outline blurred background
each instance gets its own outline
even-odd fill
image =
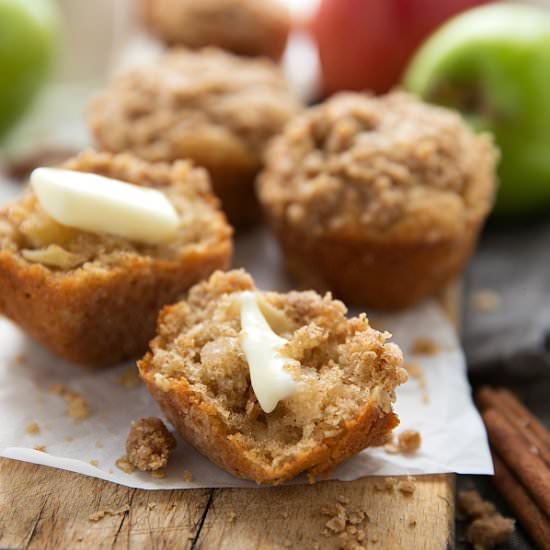
[[[511,3],[480,0],[286,0],[293,19],[292,30],[281,64],[295,91],[310,104],[342,90],[368,90],[375,94],[401,86],[426,99],[458,110],[476,129],[491,131],[501,151],[500,177],[501,188],[495,209],[462,283],[463,339],[473,387],[487,383],[511,387],[545,423],[550,421],[550,263],[548,251],[550,236],[550,0],[514,2],[535,7],[520,18],[515,17]],[[2,201],[19,191],[27,173],[36,165],[54,163],[92,144],[82,116],[89,98],[119,72],[159,56],[166,45],[147,27],[139,0],[0,0],[0,197]],[[445,25],[454,15],[486,3],[503,5],[499,15],[478,13],[467,25]],[[487,479],[461,477],[460,486],[475,484],[509,513]],[[529,540],[520,529],[504,548],[530,548]],[[459,546],[462,523],[458,522]]]

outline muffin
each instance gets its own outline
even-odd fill
[[[160,314],[156,336],[151,343],[151,351],[138,364],[140,375],[168,418],[184,438],[214,462],[236,476],[262,483],[279,483],[306,471],[311,476],[326,475],[337,465],[366,447],[384,443],[399,420],[392,410],[396,387],[406,381],[401,352],[395,344],[386,342],[390,335],[373,329],[364,314],[348,320],[345,306],[328,294],[323,297],[312,291],[287,293],[256,292],[253,280],[243,270],[224,273],[218,272],[192,288],[185,300],[164,308]],[[278,402],[272,412],[266,412],[251,383],[251,366],[247,361],[243,344],[244,325],[239,297],[251,290],[271,330],[286,342],[280,351],[288,362],[287,369],[296,384],[296,392]]]
[[[271,61],[243,59],[212,48],[198,52],[179,50],[168,52],[158,63],[134,69],[117,79],[91,103],[89,110],[89,124],[98,145],[106,151],[119,152],[127,151],[149,161],[173,161],[187,157],[209,171],[213,186],[231,223],[242,226],[257,221],[260,212],[254,192],[254,181],[263,161],[263,152],[268,142],[300,108],[300,104],[291,93],[279,69]]]
[[[162,306],[178,299],[189,287],[218,269],[227,269],[232,251],[231,230],[211,193],[206,172],[182,161],[173,164],[149,163],[128,155],[87,152],[67,162],[64,167],[70,170],[100,174],[140,186],[153,187],[163,192],[177,212],[180,220],[177,235],[165,243],[155,245],[132,242],[124,238],[104,233],[92,233],[59,224],[43,210],[34,192],[29,190],[23,197],[0,210],[0,312],[19,325],[32,336],[60,356],[74,362],[92,366],[103,366],[142,355],[155,331],[156,319]]]
[[[329,289],[346,302],[381,309],[395,309],[410,306],[439,290],[459,274],[472,251],[483,223],[493,203],[497,154],[487,136],[474,134],[457,115],[442,108],[427,105],[404,93],[394,93],[379,97],[347,93],[339,95],[293,119],[267,152],[265,170],[259,179],[259,199],[284,252],[289,271],[304,284],[320,290]]]
[[[273,0],[142,0],[142,15],[146,26],[164,42],[171,46],[178,45],[194,48],[200,48],[208,46],[216,46],[239,55],[256,56],[265,56],[277,60],[281,57],[286,45],[291,22],[289,12],[281,1]]]

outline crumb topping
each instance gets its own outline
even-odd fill
[[[142,471],[156,471],[160,470],[166,466],[171,452],[177,445],[176,440],[163,423],[161,419],[153,417],[139,419],[133,423],[126,442],[127,458],[128,462],[137,468]]]
[[[188,161],[180,161],[171,165],[163,163],[147,163],[127,154],[115,155],[88,151],[63,165],[65,169],[94,173],[142,186],[154,187],[163,192],[174,206],[180,217],[180,229],[177,238],[168,243],[156,246],[133,242],[125,238],[112,235],[87,232],[60,224],[51,218],[41,207],[34,193],[30,190],[20,199],[0,211],[0,252],[4,250],[17,251],[28,262],[41,264],[61,273],[78,268],[86,269],[121,265],[131,256],[139,255],[171,260],[177,259],[186,254],[192,254],[202,248],[229,238],[230,230],[221,214],[216,211],[217,200],[211,195],[208,176],[203,169],[194,167]]]
[[[300,105],[290,92],[281,72],[275,64],[267,60],[242,58],[211,47],[197,52],[181,49],[173,49],[153,64],[133,69],[115,80],[107,90],[97,96],[90,106],[88,119],[93,134],[104,149],[114,152],[132,151],[142,158],[154,161],[171,161],[182,158],[202,156],[215,165],[240,159],[245,163],[259,164],[266,142],[280,130],[289,118],[299,110]]]
[[[472,223],[477,223],[491,208],[495,186],[494,170],[497,156],[494,148],[486,136],[476,136],[456,114],[441,108],[427,105],[405,93],[393,93],[378,98],[362,94],[343,93],[293,119],[269,149],[266,156],[267,166],[260,179],[259,191],[261,200],[269,213],[285,220],[289,224],[306,228],[314,234],[326,234],[383,240],[388,239],[414,240],[420,238],[434,241],[454,237]]]

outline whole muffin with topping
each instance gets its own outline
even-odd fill
[[[88,114],[89,125],[98,145],[104,150],[115,153],[128,151],[148,161],[172,161],[188,158],[209,171],[215,193],[220,197],[224,211],[234,225],[248,225],[259,218],[259,209],[254,191],[254,179],[262,166],[264,149],[271,138],[281,131],[286,122],[300,110],[300,103],[290,91],[279,69],[270,61],[241,58],[215,49],[199,51],[175,50],[168,53],[157,63],[134,69],[118,78],[91,103]]]
[[[195,48],[215,46],[228,50],[240,55],[257,56],[264,56],[279,60],[286,46],[291,20],[286,6],[279,0],[142,0],[142,15],[146,26],[164,42],[170,45],[179,45]]]
[[[266,155],[266,168],[259,180],[259,197],[284,252],[289,271],[305,284],[320,289],[330,289],[347,302],[382,309],[394,309],[409,306],[436,292],[458,275],[471,253],[482,225],[491,208],[496,187],[495,166],[498,156],[488,136],[474,134],[456,114],[441,108],[427,105],[404,93],[394,93],[381,97],[347,93],[339,95],[295,118],[274,142]]]
[[[154,333],[158,312],[166,304],[177,300],[188,288],[214,271],[228,268],[232,252],[231,230],[218,206],[218,202],[211,192],[206,172],[184,161],[171,164],[146,162],[128,154],[114,155],[89,151],[67,162],[63,167],[70,171],[101,175],[138,186],[154,189],[162,193],[174,208],[178,219],[176,232],[170,239],[157,244],[141,242],[108,232],[92,232],[59,223],[47,213],[34,191],[29,189],[22,197],[0,209],[0,312],[58,355],[71,361],[90,366],[105,366],[143,354]]]

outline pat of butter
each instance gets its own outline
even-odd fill
[[[241,325],[240,343],[249,365],[251,382],[254,392],[262,409],[267,413],[272,412],[280,400],[287,398],[296,392],[298,388],[298,384],[284,367],[294,361],[282,355],[279,351],[288,341],[273,332],[259,307],[257,293],[246,291],[239,294]]]
[[[178,215],[173,206],[162,192],[153,189],[145,188],[95,174],[51,168],[36,168],[31,175],[31,184],[39,203],[49,216],[61,224],[96,233],[107,233],[149,244],[157,244],[172,238],[176,235],[179,223]]]

